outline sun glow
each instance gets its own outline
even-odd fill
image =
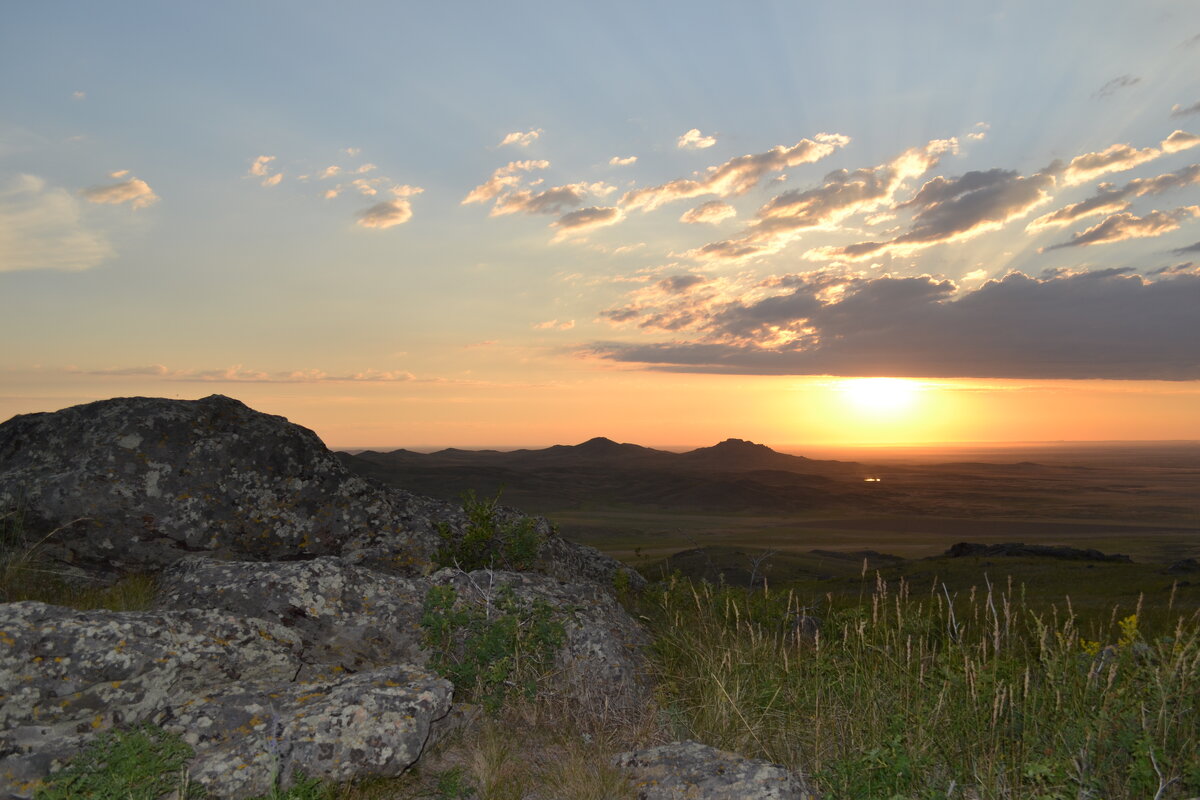
[[[917,382],[898,378],[856,378],[842,381],[838,387],[842,393],[848,406],[864,416],[879,417],[893,417],[905,414],[913,410],[921,387]]]

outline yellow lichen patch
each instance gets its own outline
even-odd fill
[[[124,681],[116,680],[117,681],[112,681],[110,685],[114,689],[119,689],[122,685]]]
[[[0,631],[0,642],[6,646],[13,646],[15,643],[15,639],[10,635],[3,631]]]
[[[91,726],[94,730],[102,727],[103,723],[103,718],[101,715],[97,715],[91,722]]]

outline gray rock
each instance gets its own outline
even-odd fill
[[[358,562],[402,574],[427,573],[435,540],[432,518],[449,510],[448,505],[378,486],[350,474],[311,431],[279,417],[256,412],[236,400],[217,395],[194,401],[120,397],[48,413],[19,415],[0,425],[0,508],[22,503],[30,531],[37,536],[65,525],[46,545],[66,560],[109,572],[168,565],[187,552],[206,551],[244,558],[274,560],[346,553]]]
[[[301,659],[308,665],[338,666],[354,672],[396,663],[424,664],[426,656],[421,647],[420,619],[428,581],[392,576],[344,563],[337,557],[323,557],[309,561],[281,563],[226,562],[191,555],[164,571],[157,605],[164,609],[208,608],[268,620],[290,629],[302,642]]]
[[[529,605],[541,599],[555,610],[555,618],[564,624],[565,642],[556,657],[556,673],[549,689],[570,702],[595,710],[611,712],[640,709],[649,701],[650,692],[643,649],[649,642],[648,634],[615,600],[609,592],[592,583],[568,584],[540,574],[479,570],[468,573],[445,568],[431,577],[431,584],[454,587],[458,599],[456,608],[466,604],[485,609],[505,587],[510,588],[518,601]]]
[[[242,619],[218,611],[196,610],[159,613],[94,611],[85,612],[33,602],[0,604],[0,795],[29,796],[31,782],[45,776],[53,765],[76,753],[93,733],[117,725],[147,721],[174,703],[210,688],[240,681],[290,682],[299,669],[300,638],[285,628],[257,619]]]
[[[804,780],[782,766],[757,759],[751,759],[692,741],[684,741],[621,754],[613,759],[613,763],[627,772],[639,800],[810,800],[816,797],[808,788]]]
[[[176,703],[155,721],[167,730],[181,735],[198,753],[188,768],[190,779],[203,785],[211,795],[232,800],[268,794],[276,783],[285,789],[293,784],[299,770],[309,777],[344,782],[366,775],[397,776],[419,758],[435,726],[450,711],[452,690],[449,682],[411,666],[394,666],[328,681],[280,686],[269,683],[241,684],[213,691],[190,702]]]

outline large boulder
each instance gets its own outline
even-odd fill
[[[155,568],[172,562],[187,552],[203,551],[267,560],[282,560],[367,550],[374,565],[413,575],[428,570],[436,540],[428,512],[447,511],[446,505],[376,486],[350,474],[311,431],[277,416],[260,413],[231,398],[215,395],[194,401],[120,397],[48,413],[20,415],[0,425],[0,505],[22,506],[27,525],[36,535],[63,528],[46,543],[69,561],[94,569]]]
[[[365,775],[396,775],[416,761],[434,729],[450,710],[452,689],[448,682],[412,665],[397,664],[357,673],[334,667],[323,680],[303,680],[302,639],[280,624],[207,609],[159,612],[78,611],[29,601],[0,606],[0,797],[31,798],[41,780],[86,746],[96,733],[115,726],[148,722],[180,735],[197,750],[190,775],[218,797],[239,798],[268,793],[277,778],[286,787],[300,768],[310,776],[342,781]]]
[[[816,797],[802,778],[780,765],[757,759],[753,759],[692,741],[683,741],[621,754],[612,761],[627,773],[639,800],[811,800]]]

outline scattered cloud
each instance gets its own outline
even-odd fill
[[[637,162],[638,156],[620,157],[615,156],[610,159],[608,163],[615,166],[625,166],[633,164]]]
[[[262,180],[261,185],[265,187],[271,187],[279,184],[283,177],[283,173],[277,173]]]
[[[377,165],[370,163],[362,164],[353,171],[354,174],[364,174],[371,171],[377,169]]]
[[[985,122],[977,122],[974,126],[975,130],[966,135],[967,139],[978,141],[986,138],[986,133],[990,128],[990,124]]]
[[[680,218],[681,222],[692,224],[717,224],[727,219],[736,217],[737,213],[733,206],[718,200],[714,200],[702,204],[684,213]]]
[[[1153,178],[1132,180],[1119,188],[1107,183],[1099,185],[1095,194],[1091,197],[1036,218],[1025,229],[1031,232],[1051,227],[1063,226],[1085,217],[1129,210],[1129,199],[1143,196],[1160,194],[1168,190],[1200,183],[1200,164],[1186,167],[1176,172],[1163,174]]]
[[[717,140],[716,136],[708,136],[704,135],[697,129],[693,128],[688,131],[679,137],[676,144],[679,149],[706,149],[716,144]]]
[[[1127,144],[1115,144],[1102,151],[1083,154],[1072,159],[1062,172],[1064,181],[1069,185],[1084,183],[1111,172],[1125,171],[1159,157],[1161,153],[1157,148],[1149,147],[1138,150]]]
[[[1153,210],[1142,217],[1126,212],[1114,214],[1094,226],[1074,235],[1071,240],[1044,249],[1049,250],[1116,242],[1134,238],[1144,238],[1155,237],[1178,229],[1182,221],[1189,217],[1200,216],[1200,206],[1187,206],[1167,212]]]
[[[568,238],[585,235],[594,229],[615,224],[623,218],[623,213],[621,209],[616,207],[587,207],[563,215],[551,225],[559,230],[554,240],[559,241]]]
[[[512,132],[507,134],[497,146],[503,147],[508,145],[526,147],[538,139],[543,132],[543,128],[529,130],[525,132]]]
[[[388,191],[397,197],[409,197],[424,193],[424,188],[422,187],[405,184],[391,186]]]
[[[82,196],[90,202],[100,204],[122,204],[129,203],[132,208],[137,209],[148,207],[160,199],[144,180],[134,177],[112,185],[87,187],[81,191]]]
[[[405,382],[415,380],[415,376],[410,372],[369,369],[349,374],[331,375],[319,369],[312,369],[272,372],[247,368],[240,364],[221,369],[205,370],[192,370],[172,369],[159,363],[154,365],[87,370],[73,369],[67,370],[80,374],[102,376],[146,376],[178,381],[260,383],[301,383],[388,382]]]
[[[830,155],[850,142],[849,136],[821,133],[810,139],[803,139],[790,147],[777,146],[762,153],[743,155],[709,168],[699,179],[677,179],[664,184],[629,191],[620,200],[621,205],[629,209],[653,210],[671,201],[709,195],[724,197],[744,194],[754,187],[767,174],[802,164],[815,162]]]
[[[894,196],[905,180],[918,177],[934,167],[943,153],[957,151],[957,139],[932,140],[923,147],[908,149],[890,162],[873,167],[830,172],[821,186],[808,190],[793,189],[778,195],[761,207],[752,221],[735,238],[707,244],[688,253],[689,257],[703,261],[720,261],[737,260],[774,253],[808,231],[833,227],[854,214],[875,211],[894,202]]]
[[[773,374],[1048,379],[1123,379],[1200,380],[1200,327],[1192,322],[1200,300],[1200,274],[1169,274],[1152,281],[1127,269],[1031,276],[1016,272],[964,292],[952,281],[928,276],[912,277],[812,274],[780,276],[766,283],[773,293],[748,297],[725,294],[699,299],[683,296],[670,308],[629,306],[600,314],[611,322],[674,332],[676,340],[649,344],[602,342],[592,343],[583,354],[666,371],[747,374]],[[657,318],[671,323],[682,315],[687,322],[674,328],[646,323]]]
[[[355,147],[346,147],[343,151],[347,156],[352,157],[357,157],[361,152],[361,148]]]
[[[113,179],[120,179],[124,177],[129,174],[129,170],[118,170],[109,174],[109,177]]]
[[[700,285],[707,283],[709,279],[703,276],[694,274],[676,274],[663,279],[657,282],[656,287],[670,294],[682,294]]]
[[[86,92],[79,90],[72,92],[72,98],[76,100],[82,100],[86,98]]]
[[[115,253],[105,236],[82,226],[79,201],[65,189],[48,187],[42,178],[31,175],[18,175],[6,184],[0,185],[0,272],[45,269],[76,271],[92,268]]]
[[[496,170],[488,181],[476,187],[462,200],[461,204],[483,203],[494,199],[504,193],[518,187],[521,181],[520,173],[538,169],[547,169],[551,162],[544,160],[511,161],[505,166]]]
[[[1194,244],[1173,250],[1172,253],[1178,255],[1188,255],[1194,253],[1200,253],[1200,240]]]
[[[381,202],[362,211],[357,214],[357,224],[365,228],[380,229],[385,229],[402,224],[410,220],[412,216],[412,210],[410,202],[400,197],[393,200]]]
[[[337,165],[331,165],[322,170],[319,176],[320,179],[326,179],[334,177],[341,172],[341,167]]]
[[[560,321],[555,319],[534,324],[532,327],[538,330],[572,330],[575,326],[575,320]]]
[[[1173,119],[1200,113],[1200,101],[1196,101],[1190,105],[1185,107],[1179,104],[1173,105],[1170,115]]]
[[[249,169],[248,174],[252,176],[262,177],[268,175],[268,170],[270,162],[276,160],[276,156],[261,155],[254,160]]]
[[[1103,98],[1111,96],[1121,90],[1135,85],[1141,82],[1141,78],[1130,74],[1126,74],[1112,79],[1103,85],[1093,96],[1096,98]]]

